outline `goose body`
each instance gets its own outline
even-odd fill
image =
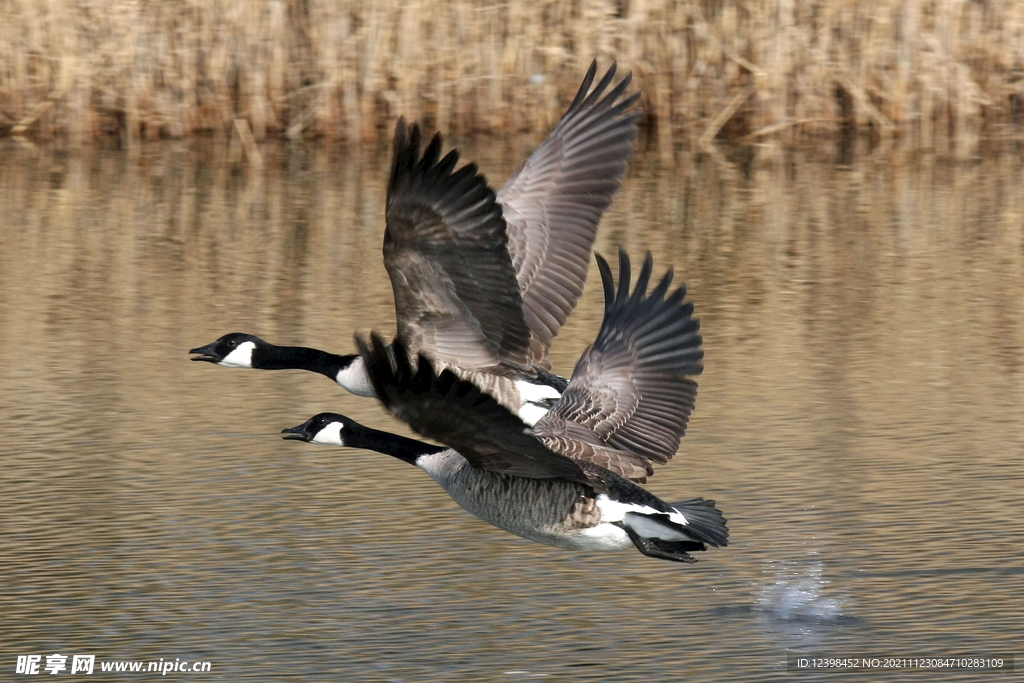
[[[585,283],[598,223],[619,187],[636,133],[637,111],[631,110],[640,94],[625,95],[632,76],[628,74],[614,85],[615,65],[595,84],[597,62],[593,63],[569,109],[521,168],[495,194],[473,163],[456,170],[460,155],[454,150],[441,157],[442,140],[439,134],[422,150],[420,129],[401,120],[396,127],[393,161],[387,199],[384,262],[393,286],[399,339],[409,352],[432,358],[438,371],[448,369],[478,385],[533,425],[557,400],[568,380],[550,374],[549,346],[576,305]],[[337,355],[310,348],[275,346],[251,334],[233,333],[192,351],[195,359],[225,366],[264,369],[302,369],[326,375],[354,394],[371,395],[369,378],[355,355]]]
[[[698,498],[670,505],[629,481],[606,472],[602,474],[607,491],[596,494],[592,485],[559,478],[536,479],[514,476],[475,467],[454,449],[436,446],[366,427],[340,414],[322,413],[297,427],[284,430],[287,438],[307,441],[314,444],[344,446],[381,452],[403,460],[422,469],[464,509],[487,523],[524,538],[548,545],[579,551],[619,551],[643,543],[645,554],[686,562],[694,561],[688,552],[705,550],[705,544],[725,546],[728,534],[724,519],[712,502]]]
[[[518,536],[552,546],[581,551],[616,551],[635,546],[633,535],[669,545],[663,551],[675,550],[679,556],[666,558],[692,562],[686,551],[705,550],[704,543],[718,546],[727,544],[725,521],[711,500],[695,499],[671,506],[640,487],[614,475],[601,473],[607,490],[596,495],[592,486],[560,479],[527,479],[475,468],[455,450],[448,450],[420,457],[415,464],[425,471],[462,507],[482,520]]]
[[[422,355],[415,369],[400,341],[392,352],[375,336],[369,346],[360,342],[363,361],[377,394],[389,411],[420,433],[448,445],[436,446],[366,427],[336,413],[321,413],[295,428],[284,430],[290,439],[376,450],[424,469],[461,507],[487,522],[524,538],[567,549],[605,551],[635,547],[648,556],[684,562],[694,561],[690,552],[727,544],[728,529],[714,502],[697,498],[671,506],[630,480],[643,481],[652,471],[651,462],[666,462],[674,453],[692,410],[696,384],[686,376],[700,373],[701,341],[691,304],[683,304],[683,288],[666,297],[672,274],[667,274],[648,297],[646,292],[652,266],[648,256],[634,292],[629,292],[629,260],[620,253],[620,285],[617,292],[607,264],[598,256],[606,297],[605,317],[596,342],[583,355],[560,401],[532,429],[478,387],[446,370],[439,373]],[[646,399],[621,387],[620,375],[635,386],[651,388]],[[600,396],[611,397],[616,407],[605,406]],[[594,367],[602,365],[606,378],[593,374]],[[647,441],[634,434],[638,425],[646,433]],[[646,426],[655,423],[661,425],[661,433]]]

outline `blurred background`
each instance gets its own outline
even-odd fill
[[[675,148],[705,144],[713,139],[793,141],[869,128],[876,138],[901,137],[910,146],[966,157],[984,140],[1019,139],[1024,121],[1024,6],[1015,1],[881,0],[846,2],[783,0],[578,0],[574,2],[477,1],[181,0],[142,2],[135,0],[0,1],[0,133],[79,141],[114,135],[126,143],[207,133],[256,139],[321,137],[367,143],[387,134],[399,114],[448,132],[547,131],[574,92],[582,69],[594,56],[634,71],[656,149],[667,159]]]
[[[76,2],[0,2],[0,680],[14,680],[18,655],[96,654],[95,680],[123,681],[132,674],[101,673],[100,661],[210,661],[211,672],[166,676],[222,681],[769,681],[821,675],[787,672],[788,656],[1003,657],[1019,648],[1024,498],[1024,165],[1022,155],[1024,8],[1014,2],[582,2],[578,3]],[[706,358],[696,410],[679,454],[647,486],[664,499],[714,498],[729,520],[732,542],[687,567],[627,553],[582,554],[541,546],[496,530],[463,512],[421,472],[377,454],[283,442],[278,433],[325,409],[341,412],[369,426],[408,433],[377,406],[309,373],[230,370],[188,360],[187,350],[234,330],[348,354],[354,332],[394,332],[392,293],[380,255],[391,130],[398,116],[425,121],[499,187],[558,120],[594,58],[632,72],[645,114],[629,172],[598,233],[597,252],[653,252],[657,271],[673,266],[702,321]],[[595,267],[579,308],[553,346],[555,370],[566,375],[600,324],[602,305]],[[886,672],[879,681],[924,681],[922,672]],[[976,680],[979,673],[945,671],[941,680]]]

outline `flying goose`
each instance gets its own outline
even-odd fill
[[[448,445],[437,446],[360,425],[339,413],[320,413],[297,427],[283,430],[286,439],[367,449],[384,453],[424,469],[460,506],[488,523],[520,536],[549,545],[578,550],[619,550],[634,546],[644,555],[681,562],[695,562],[690,552],[728,545],[726,521],[712,501],[697,498],[670,505],[637,485],[653,472],[652,463],[663,463],[675,453],[694,405],[697,384],[687,376],[702,372],[699,325],[681,287],[666,297],[673,276],[670,270],[650,294],[646,292],[653,264],[649,254],[631,295],[628,257],[620,252],[620,282],[617,292],[607,263],[597,256],[606,298],[604,319],[596,341],[582,356],[559,403],[532,429],[476,386],[447,370],[439,372],[422,355],[415,370],[402,343],[396,340],[389,349],[379,337],[357,342],[375,392],[389,411],[420,434]]]
[[[393,162],[387,200],[384,261],[393,286],[399,339],[415,354],[421,353],[466,375],[514,411],[524,407],[524,416],[533,424],[565,389],[566,380],[550,373],[549,346],[577,304],[585,282],[597,227],[621,182],[636,133],[638,93],[626,96],[631,73],[612,86],[617,68],[614,63],[591,91],[597,68],[594,61],[567,112],[519,169],[495,195],[473,163],[455,171],[460,156],[454,149],[441,159],[442,137],[437,133],[421,156],[421,130],[400,120],[396,127]],[[374,395],[359,354],[338,355],[312,348],[277,346],[247,333],[232,333],[190,351],[194,359],[226,366],[265,369],[302,369],[324,374],[354,394]]]

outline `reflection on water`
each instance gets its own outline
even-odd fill
[[[13,667],[17,654],[92,653],[99,659],[212,661],[210,680],[514,681],[784,680],[787,651],[888,656],[1008,654],[1019,642],[1024,449],[1024,173],[1010,156],[962,164],[877,157],[844,169],[797,154],[760,158],[741,170],[715,158],[691,159],[667,172],[640,155],[598,238],[600,252],[651,250],[686,282],[702,321],[707,355],[698,405],[681,453],[648,486],[663,498],[714,497],[731,522],[731,545],[685,567],[630,554],[586,555],[540,546],[493,529],[462,512],[421,472],[377,455],[282,442],[277,432],[325,409],[342,411],[369,425],[399,429],[378,407],[307,373],[234,371],[188,361],[187,349],[234,330],[347,352],[353,331],[393,331],[390,288],[380,259],[386,154],[271,149],[263,172],[227,164],[222,149],[159,145],[132,159],[111,152],[73,155],[6,149],[0,169],[0,443],[2,667]],[[602,305],[594,284],[555,347],[556,369],[565,373],[596,330]],[[468,144],[464,148],[498,182],[526,150]]]

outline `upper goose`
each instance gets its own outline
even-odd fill
[[[586,279],[597,227],[621,182],[636,133],[638,93],[626,96],[631,73],[612,86],[616,70],[614,63],[591,91],[597,73],[595,60],[565,115],[520,168],[495,195],[473,163],[455,170],[459,157],[456,150],[441,158],[442,138],[436,134],[421,156],[420,128],[398,121],[387,201],[384,261],[393,286],[399,339],[415,354],[422,353],[448,367],[474,374],[470,377],[514,411],[526,403],[541,408],[523,416],[534,421],[565,388],[565,380],[549,373],[548,347],[578,302]],[[190,351],[195,359],[232,367],[311,370],[328,376],[356,395],[373,395],[358,355],[337,355],[311,348],[274,346],[251,334],[233,333]]]
[[[400,341],[390,350],[374,335],[369,346],[359,341],[361,353],[377,395],[392,414],[405,421],[418,433],[448,445],[436,446],[363,426],[340,414],[322,413],[296,427],[284,430],[287,438],[376,450],[423,468],[462,507],[487,522],[525,538],[560,547],[582,550],[620,550],[632,545],[648,556],[693,563],[692,551],[727,545],[728,529],[714,502],[698,498],[670,505],[629,480],[641,481],[675,453],[695,402],[696,383],[687,377],[702,372],[701,338],[683,287],[666,297],[671,280],[670,270],[648,297],[646,293],[652,265],[648,255],[633,294],[629,293],[629,260],[620,253],[620,284],[617,293],[607,264],[598,257],[606,299],[604,320],[597,339],[577,364],[567,390],[554,408],[531,429],[473,384],[446,370],[439,374],[422,355],[415,371]]]

